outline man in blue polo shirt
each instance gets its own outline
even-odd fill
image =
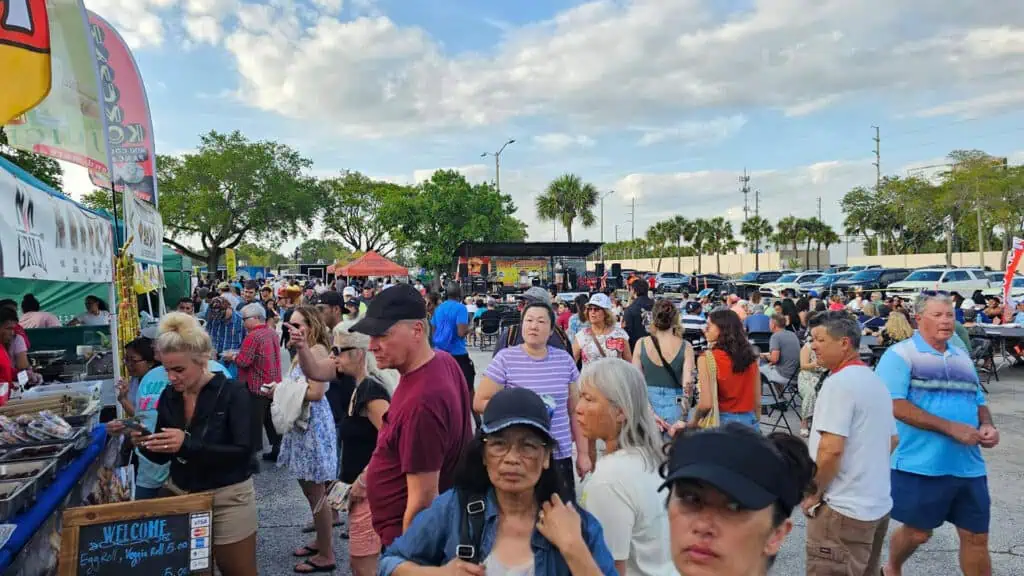
[[[891,518],[903,524],[891,536],[889,560],[884,573],[888,576],[900,576],[903,565],[920,545],[928,541],[934,529],[949,521],[955,525],[959,534],[961,571],[967,576],[991,575],[991,561],[988,548],[990,504],[985,465],[980,448],[991,448],[999,443],[999,434],[993,423],[974,365],[968,353],[953,344],[955,319],[952,301],[946,294],[925,291],[916,298],[915,307],[918,328],[913,337],[891,346],[879,361],[875,372],[886,384],[891,394],[900,442],[893,455],[891,478],[893,505]]]

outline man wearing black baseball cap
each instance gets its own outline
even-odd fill
[[[699,431],[686,431],[676,436],[663,471],[665,481],[662,487],[671,490],[668,504],[672,555],[677,571],[682,574],[726,574],[765,575],[792,527],[791,513],[808,491],[815,473],[815,466],[802,440],[789,434],[777,433],[765,437],[743,425],[730,424],[721,428]]]
[[[327,291],[319,296],[317,307],[324,316],[325,323],[329,330],[333,330],[342,320],[344,312],[344,299],[340,293],[333,291]]]
[[[398,284],[377,295],[369,302],[365,316],[349,329],[370,336],[369,350],[374,353],[379,367],[396,369],[402,375],[389,407],[387,420],[380,431],[378,446],[360,481],[373,486],[368,495],[374,526],[384,545],[388,545],[404,531],[417,513],[429,506],[434,498],[451,487],[457,463],[472,434],[471,397],[460,366],[448,353],[431,349],[425,300],[410,284]]]

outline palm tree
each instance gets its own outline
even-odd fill
[[[834,231],[832,227],[822,222],[819,222],[820,226],[816,237],[818,256],[816,260],[816,265],[820,270],[820,251],[822,246],[824,246],[826,251],[828,250],[830,246],[839,243],[841,240],[838,234]]]
[[[723,251],[727,251],[735,248],[738,244],[733,236],[732,222],[726,220],[722,217],[716,217],[707,222],[708,232],[708,248],[713,251],[716,257],[716,273],[720,273],[720,255]]]
[[[805,248],[804,267],[806,269],[810,267],[809,256],[809,252],[811,244],[818,230],[819,221],[815,218],[808,219],[798,219],[798,234],[801,240],[806,242]]]
[[[689,240],[695,251],[698,265],[697,270],[698,275],[702,273],[702,257],[710,236],[710,229],[708,221],[700,218],[691,222],[691,233]]]
[[[536,199],[536,208],[539,219],[543,222],[558,221],[566,228],[568,243],[573,241],[572,227],[574,222],[578,220],[583,227],[587,228],[594,225],[596,220],[594,210],[599,200],[598,189],[591,184],[582,182],[579,176],[572,174],[564,174],[551,182],[544,193]]]
[[[670,240],[671,229],[671,221],[662,221],[656,223],[648,228],[645,235],[647,243],[657,253],[658,262],[656,271],[660,272],[664,251],[665,244]]]
[[[792,249],[794,253],[798,250],[797,245],[800,238],[800,220],[793,216],[788,216],[779,220],[776,226],[777,233],[776,236],[776,244],[780,246],[791,243]]]
[[[677,267],[677,272],[682,272],[681,267],[682,241],[691,241],[693,234],[693,222],[680,215],[676,215],[671,219],[666,221],[668,228],[670,239],[674,241],[676,245]]]
[[[746,220],[741,227],[741,233],[747,241],[750,248],[755,254],[755,269],[759,271],[759,263],[760,243],[762,239],[767,239],[771,238],[773,231],[773,227],[767,219],[759,216],[755,216]]]

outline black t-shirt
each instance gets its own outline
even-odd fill
[[[325,395],[332,411],[336,427],[339,427],[344,418],[356,385],[354,378],[346,374],[338,373],[335,379],[331,380]]]
[[[647,326],[650,320],[650,314],[653,307],[653,300],[648,297],[640,297],[628,307],[623,314],[624,324],[624,328],[629,337],[630,345],[631,351],[638,341],[649,334]]]
[[[378,430],[364,412],[368,404],[375,400],[390,400],[390,395],[385,387],[374,378],[369,377],[355,389],[355,397],[352,411],[353,415],[349,416],[347,410],[342,411],[344,417],[339,426],[339,438],[343,443],[340,481],[352,484],[368,464],[377,443]]]
[[[501,313],[494,309],[485,309],[480,315],[478,319],[480,326],[485,330],[490,332],[497,331],[500,324]]]

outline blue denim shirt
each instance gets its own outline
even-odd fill
[[[410,562],[423,566],[441,567],[456,557],[456,548],[459,544],[462,518],[457,492],[453,489],[438,496],[428,508],[417,514],[406,532],[387,548],[379,561],[378,576],[390,576],[401,563]],[[601,571],[605,576],[618,576],[614,561],[604,540],[602,526],[591,514],[577,507],[582,520],[582,536]],[[534,552],[534,566],[535,576],[568,576],[570,572],[567,564],[557,548],[535,530],[531,538],[531,545]],[[481,559],[488,556],[495,542],[498,522],[498,508],[492,490],[487,496],[484,527],[481,542]]]

